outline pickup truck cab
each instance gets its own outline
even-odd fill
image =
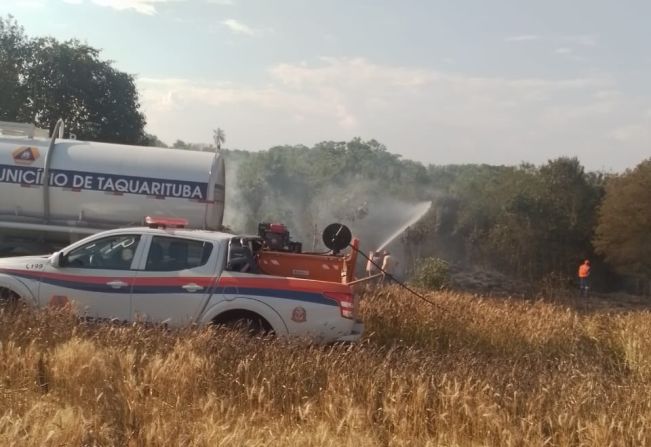
[[[20,299],[40,308],[70,304],[80,317],[103,320],[138,321],[178,326],[193,324],[227,324],[243,322],[253,329],[271,331],[279,336],[309,337],[318,342],[355,341],[361,337],[363,325],[357,318],[355,297],[350,286],[342,283],[263,274],[257,269],[231,259],[232,244],[241,247],[247,244],[246,238],[220,232],[171,228],[138,227],[106,231],[83,239],[51,255],[0,259],[0,300]]]

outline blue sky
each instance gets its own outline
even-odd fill
[[[651,57],[646,47],[650,39],[651,1],[566,1],[476,0],[436,1],[330,0],[2,0],[0,14],[13,14],[31,36],[51,35],[60,39],[77,38],[103,50],[103,57],[114,60],[117,68],[136,75],[149,131],[170,143],[178,138],[194,142],[209,142],[212,128],[221,127],[226,131],[226,147],[257,150],[280,144],[312,144],[327,139],[374,138],[386,144],[390,151],[427,163],[471,163],[516,164],[522,161],[537,163],[562,155],[576,156],[590,169],[617,171],[628,168],[651,156]]]

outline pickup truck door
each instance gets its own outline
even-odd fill
[[[132,267],[137,263],[142,254],[141,236],[137,234],[120,234],[98,238],[62,252],[60,259],[60,265],[56,266],[46,263],[39,286],[39,302],[43,305],[53,305],[71,303],[78,315],[96,319],[115,319],[125,321],[131,317],[131,289],[136,272]]]
[[[217,270],[218,246],[215,242],[176,236],[162,236],[152,235],[148,241],[147,255],[142,259],[134,283],[132,299],[133,320],[157,323],[164,323],[174,326],[181,326],[195,321],[209,299],[218,278]]]

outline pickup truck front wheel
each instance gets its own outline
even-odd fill
[[[273,335],[273,329],[269,323],[262,317],[254,312],[243,310],[233,310],[222,313],[212,320],[214,326],[219,327],[223,327],[234,330],[242,331],[252,335]]]

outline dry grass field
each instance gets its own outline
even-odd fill
[[[547,303],[538,301],[484,300],[467,295],[438,293],[427,295],[437,305],[431,306],[393,287],[366,295],[362,309],[369,333],[361,344],[338,346],[311,346],[305,343],[257,339],[221,330],[193,329],[174,331],[152,328],[81,324],[66,313],[24,311],[0,315],[0,445],[5,446],[182,446],[408,446],[651,445],[651,313],[643,311],[574,310],[570,302]]]

